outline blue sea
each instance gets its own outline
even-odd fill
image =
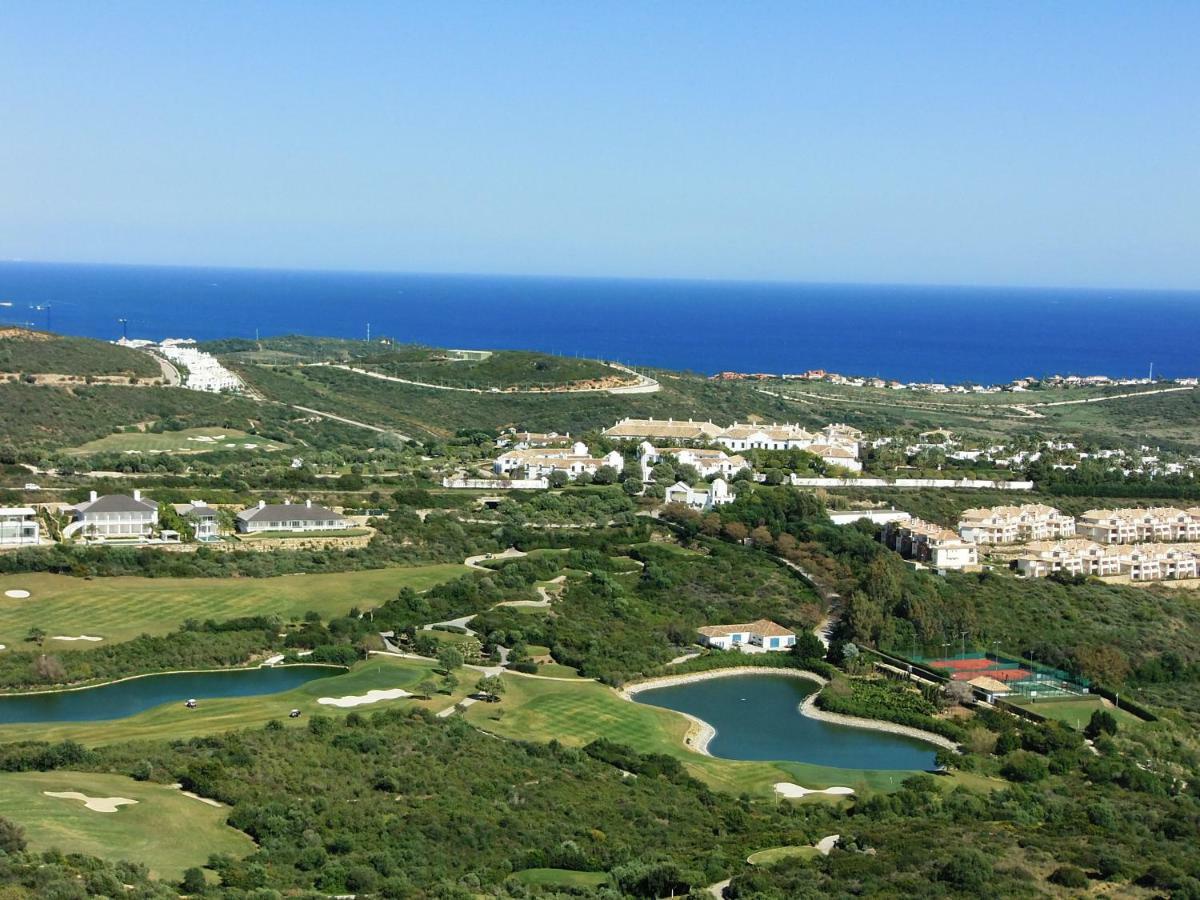
[[[1200,292],[1147,292],[1046,289],[594,279],[1,263],[0,321],[103,339],[121,337],[120,318],[127,319],[129,338],[264,336],[293,333],[354,338],[379,337],[456,348],[531,349],[709,373],[725,370],[782,373],[816,369],[904,380],[1000,382],[1021,376],[1060,373],[1145,376],[1153,363],[1155,376],[1200,375]]]

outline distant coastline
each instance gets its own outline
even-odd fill
[[[200,340],[290,333],[362,339],[370,322],[372,336],[437,346],[535,350],[701,373],[801,373],[820,369],[899,383],[1000,385],[1029,376],[1042,379],[1053,373],[1103,374],[1115,381],[1146,378],[1152,366],[1156,378],[1171,379],[1200,375],[1191,338],[1200,328],[1200,291],[1107,291],[1067,289],[941,287],[584,279],[10,263],[0,265],[1,322],[109,340],[121,337],[120,319],[127,319],[129,338],[193,337]]]

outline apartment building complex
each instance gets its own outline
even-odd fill
[[[887,522],[881,533],[881,540],[890,548],[906,558],[929,564],[933,568],[942,570],[967,568],[978,564],[978,550],[975,544],[964,540],[953,531],[918,518],[912,518],[906,521]]]
[[[1050,506],[1042,504],[1025,504],[1018,506],[1003,506],[968,509],[961,514],[958,526],[959,537],[977,544],[1005,544],[1034,541],[1060,540],[1074,536],[1077,529],[1075,519]]]
[[[1168,542],[1183,541],[1200,541],[1200,507],[1185,510],[1172,507],[1153,507],[1147,508],[1090,509],[1078,518],[1076,530],[1082,536],[1102,544],[1127,544],[1158,541]]]
[[[1132,545],[1102,544],[1083,539],[1060,542],[1047,542],[1030,545],[1015,561],[1017,570],[1028,577],[1046,577],[1057,572],[1065,572],[1072,575],[1103,576],[1127,575],[1132,582],[1196,578],[1200,569],[1200,549],[1195,545],[1140,544]]]

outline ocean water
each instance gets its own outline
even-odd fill
[[[369,322],[372,336],[458,348],[531,349],[709,373],[726,370],[782,373],[816,369],[905,380],[999,382],[1026,375],[1065,373],[1145,376],[1153,363],[1156,376],[1200,375],[1200,292],[1146,292],[1038,289],[538,278],[195,268],[0,263],[0,308],[0,323],[24,323],[65,333],[112,340],[121,336],[120,318],[127,319],[130,338],[262,336],[293,333],[365,339]]]

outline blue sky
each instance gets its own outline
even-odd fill
[[[393,270],[881,282],[1200,288],[1200,2],[806,2],[779,3],[222,3],[12,3],[0,8],[0,258]]]

